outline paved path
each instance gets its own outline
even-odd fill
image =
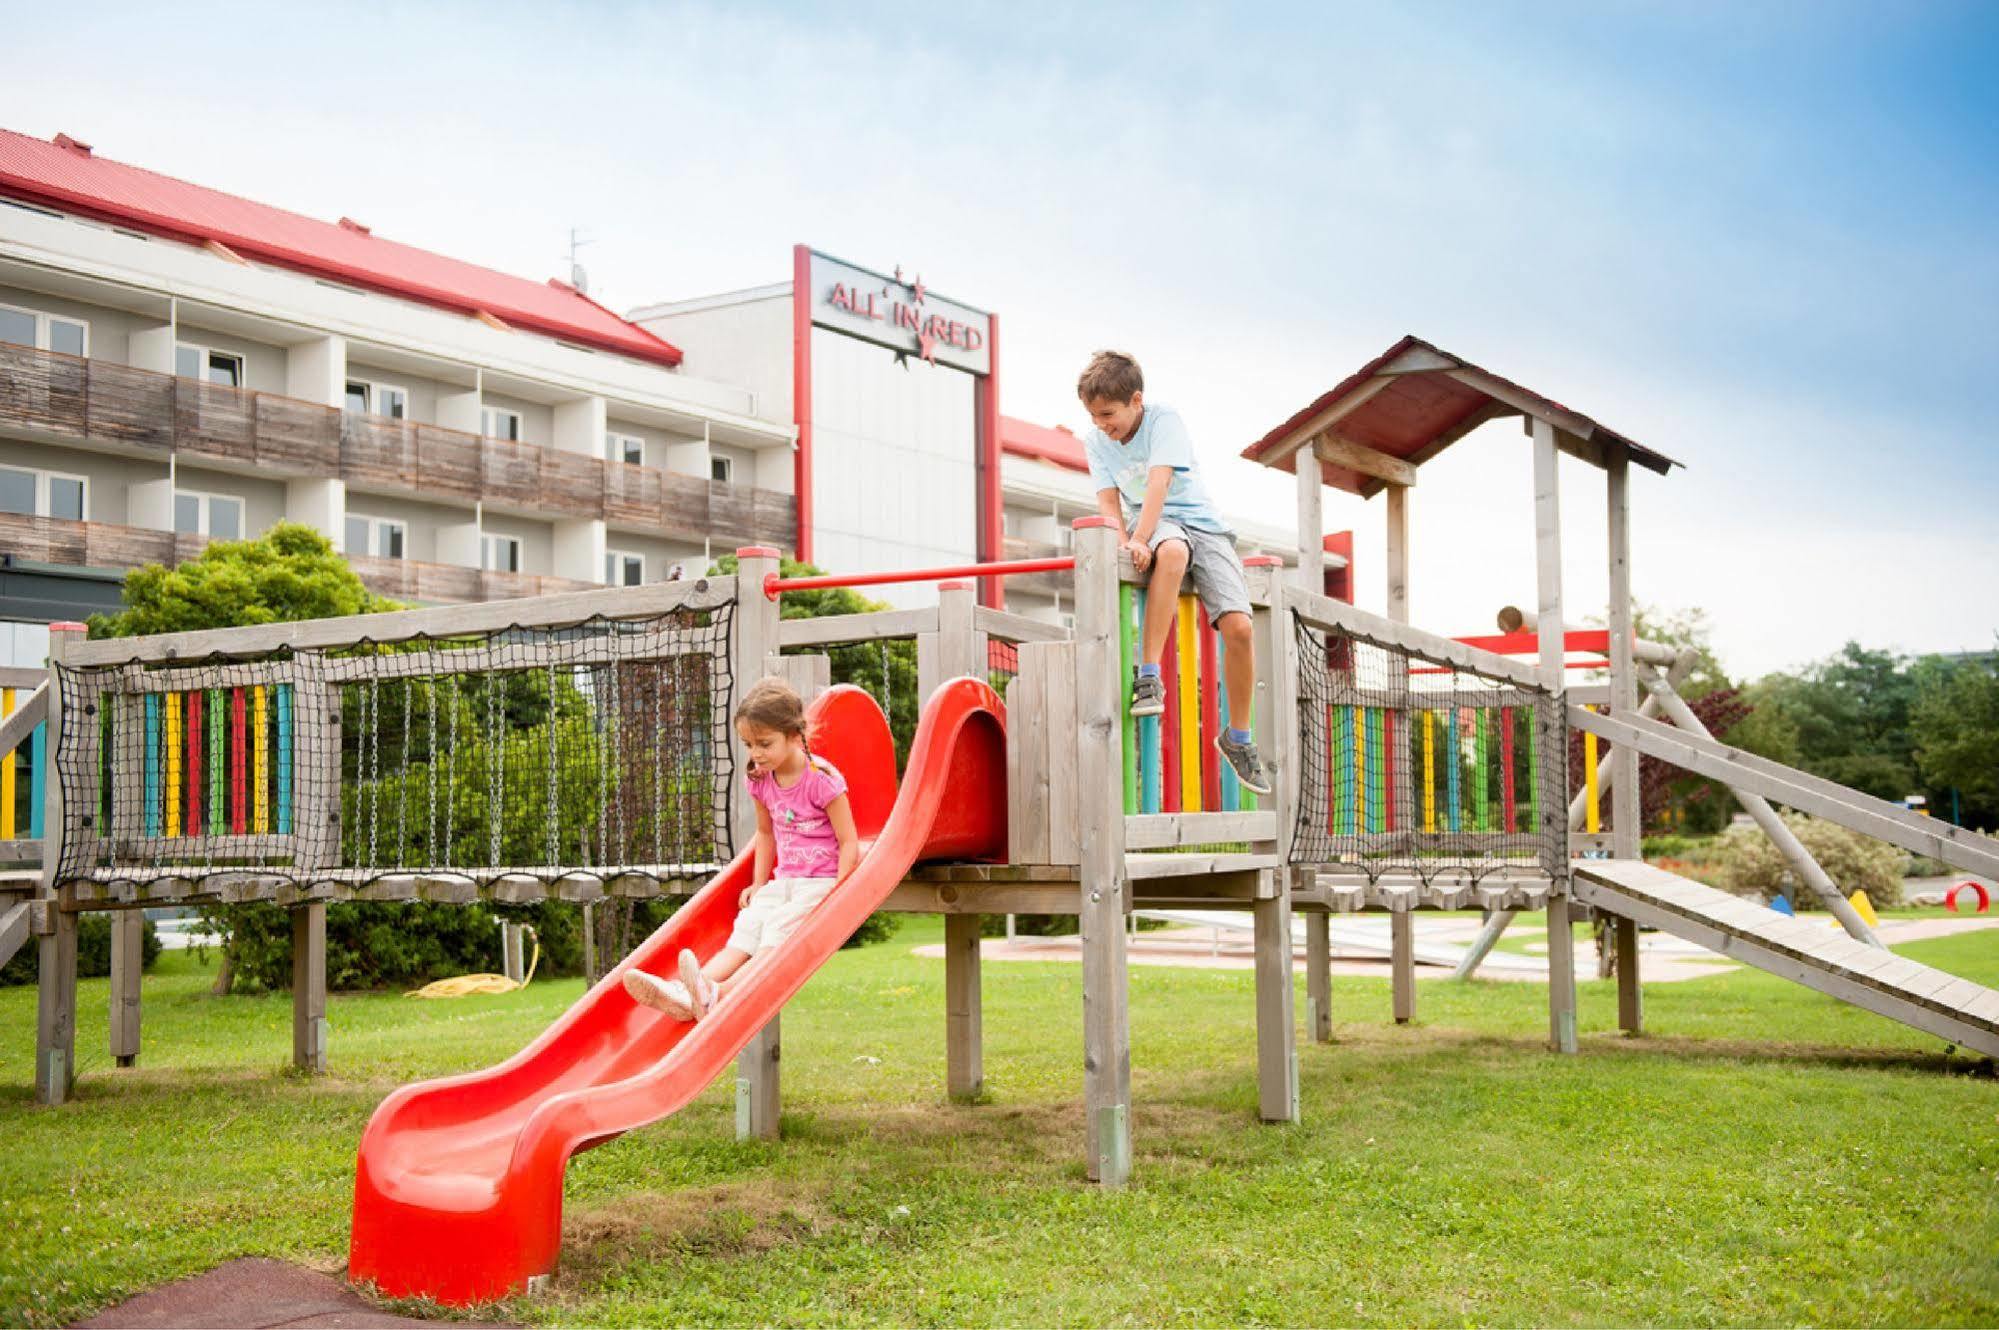
[[[79,1328],[123,1327],[241,1328],[245,1330],[264,1330],[271,1327],[316,1327],[363,1328],[416,1326],[436,1323],[385,1312],[366,1301],[342,1280],[286,1262],[264,1258],[245,1258],[231,1261],[201,1275],[150,1290],[78,1324]],[[451,1322],[471,1330],[477,1323]]]

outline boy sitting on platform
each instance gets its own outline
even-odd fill
[[[1083,440],[1102,515],[1118,525],[1123,545],[1141,575],[1151,569],[1141,646],[1130,710],[1133,716],[1159,715],[1165,707],[1160,661],[1174,624],[1182,581],[1190,571],[1196,591],[1226,649],[1226,687],[1231,725],[1216,737],[1216,745],[1243,787],[1260,794],[1271,793],[1271,782],[1249,729],[1234,724],[1251,716],[1255,674],[1248,589],[1231,530],[1222,522],[1201,480],[1188,431],[1172,408],[1144,403],[1142,370],[1131,356],[1104,350],[1094,355],[1078,380],[1078,394],[1096,426]]]

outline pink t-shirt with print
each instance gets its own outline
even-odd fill
[[[834,765],[815,757],[810,759],[805,772],[790,789],[781,787],[773,774],[761,774],[748,778],[748,791],[768,812],[775,832],[776,854],[773,876],[777,878],[810,877],[838,877],[839,842],[825,808],[848,790],[843,776]]]

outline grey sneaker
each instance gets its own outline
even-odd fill
[[[1162,677],[1156,674],[1137,674],[1134,680],[1130,714],[1136,717],[1161,715],[1165,708],[1165,695]]]
[[[1272,792],[1271,778],[1254,741],[1239,743],[1231,742],[1225,733],[1216,737],[1215,746],[1229,764],[1241,786],[1258,794],[1267,795]]]

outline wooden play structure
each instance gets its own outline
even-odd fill
[[[1130,1173],[1127,917],[1135,909],[1248,911],[1254,918],[1258,1112],[1279,1123],[1299,1116],[1291,916],[1306,915],[1306,1029],[1330,1039],[1329,915],[1364,910],[1390,914],[1393,1018],[1414,1019],[1414,910],[1484,908],[1489,922],[1466,973],[1518,910],[1548,911],[1550,1047],[1577,1050],[1573,919],[1592,909],[1611,920],[1621,1029],[1643,1027],[1638,927],[1659,928],[1990,1056],[1999,1056],[1999,994],[1886,952],[1770,808],[1795,807],[1972,872],[1999,873],[1999,843],[1718,743],[1674,691],[1689,662],[1632,634],[1629,481],[1633,465],[1664,476],[1674,462],[1582,414],[1409,337],[1276,428],[1244,455],[1296,474],[1300,567],[1248,560],[1257,673],[1254,727],[1276,774],[1273,794],[1251,798],[1214,759],[1223,654],[1197,604],[1182,602],[1166,665],[1167,714],[1134,724],[1128,714],[1132,643],[1144,588],[1101,518],[1077,521],[1072,558],[784,582],[773,550],[743,549],[736,573],[691,581],[333,620],[95,642],[62,625],[52,636],[52,675],[0,722],[0,751],[45,728],[38,873],[0,876],[0,954],[32,936],[42,950],[36,1091],[49,1104],[69,1096],[74,1075],[75,936],[80,911],[116,911],[112,1047],[122,1064],[138,1056],[137,908],[162,903],[275,901],[293,912],[295,1061],[325,1067],[324,909],[330,900],[516,901],[690,894],[722,872],[754,827],[726,717],[747,680],[781,672],[810,700],[828,689],[832,648],[913,640],[923,699],[966,675],[1004,694],[1004,787],[1005,853],[917,863],[886,888],[881,908],[946,916],[946,1090],[967,1099],[982,1091],[979,920],[988,914],[1073,914],[1081,927],[1085,1157],[1090,1177],[1114,1187]],[[1410,497],[1420,468],[1479,425],[1519,418],[1534,479],[1538,599],[1494,635],[1461,640],[1409,624]],[[1726,781],[1846,928],[1787,917],[1647,866],[1639,859],[1638,754]],[[1571,631],[1561,578],[1561,453],[1602,470],[1610,556],[1607,630]],[[1326,485],[1387,504],[1388,613],[1374,614],[1323,594],[1321,496]],[[937,583],[935,605],[848,616],[783,619],[786,591],[887,581]],[[739,1051],[738,1124],[745,1136],[777,1133],[779,1024],[774,1009]],[[1073,578],[1074,631],[978,604],[973,580],[1030,571]],[[1569,789],[1569,729],[1591,736],[1584,790]],[[1575,665],[1607,671],[1607,685],[1571,685]]]

